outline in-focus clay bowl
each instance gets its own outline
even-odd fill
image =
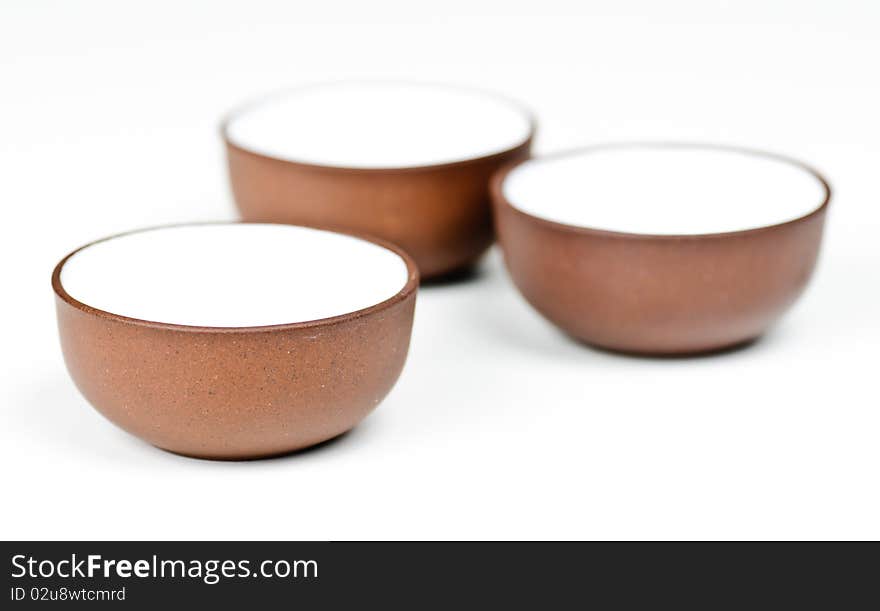
[[[322,442],[348,431],[376,407],[397,381],[407,355],[418,282],[416,264],[398,247],[348,235],[289,225],[222,223],[160,227],[119,235],[88,244],[63,258],[52,275],[62,350],[71,377],[85,398],[101,413],[123,429],[160,448],[190,456],[219,459],[246,459],[282,454]]]
[[[275,94],[233,112],[222,124],[232,191],[244,221],[289,223],[340,229],[377,237],[399,245],[415,259],[423,280],[449,275],[472,267],[494,241],[488,184],[492,173],[508,162],[528,158],[535,127],[531,114],[512,101],[476,90],[438,85],[385,82],[347,82],[306,86]]]
[[[618,351],[652,354],[700,353],[730,347],[757,338],[795,301],[807,284],[817,260],[830,193],[828,182],[806,165],[772,154],[717,146],[678,144],[630,144],[594,147],[508,166],[494,177],[492,187],[497,232],[510,276],[529,303],[564,331],[589,344]]]

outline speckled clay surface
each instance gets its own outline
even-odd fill
[[[488,185],[492,174],[507,163],[528,158],[535,129],[534,120],[527,140],[515,148],[485,157],[438,165],[395,169],[361,169],[330,167],[277,159],[242,149],[229,141],[223,126],[231,185],[237,206],[244,221],[290,223],[344,230],[375,236],[399,245],[414,258],[424,279],[431,279],[465,269],[475,264],[494,241]]]
[[[744,231],[686,236],[630,234],[566,225],[531,216],[512,206],[502,193],[502,183],[515,164],[499,172],[491,181],[496,225],[507,268],[518,290],[540,313],[570,335],[596,346],[619,351],[650,354],[685,354],[719,350],[757,338],[790,307],[804,289],[814,269],[820,247],[830,190],[823,178],[827,198],[816,211],[786,223]]]
[[[410,338],[419,275],[412,260],[394,246],[383,244],[405,258],[410,276],[404,288],[391,299],[357,312],[316,321],[263,327],[211,328],[164,324],[133,319],[93,309],[71,298],[60,283],[60,271],[69,255],[57,265],[52,277],[61,343],[67,368],[80,391],[98,411],[125,430],[161,448],[185,455],[218,459],[244,459],[276,455],[308,447],[346,432],[373,410],[392,388],[404,365]]]

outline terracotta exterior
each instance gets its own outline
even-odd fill
[[[516,148],[492,156],[449,164],[401,169],[354,169],[329,167],[285,161],[253,153],[226,142],[230,180],[235,200],[244,221],[289,223],[350,231],[375,236],[399,245],[416,261],[423,279],[430,279],[466,269],[477,262],[494,240],[488,186],[491,174],[507,163],[529,157],[532,135]]]
[[[314,322],[246,328],[207,328],[155,323],[123,317],[90,308],[67,295],[60,283],[60,271],[67,257],[56,267],[53,277],[61,345],[69,373],[85,398],[101,413],[123,429],[160,448],[190,456],[219,459],[247,459],[287,453],[333,438],[351,429],[379,404],[396,382],[404,364],[409,345],[418,280],[415,264],[404,254],[410,273],[408,284],[395,297],[368,309]]]
[[[516,286],[533,307],[567,333],[589,344],[618,351],[652,354],[696,353],[723,349],[757,338],[798,298],[808,282],[818,256],[830,190],[823,179],[828,196],[820,209],[802,218],[782,224],[740,232],[686,236],[655,236],[619,233],[570,226],[537,218],[512,207],[502,195],[501,184],[512,166],[495,176],[492,186],[496,225],[507,268]]]

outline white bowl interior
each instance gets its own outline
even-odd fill
[[[328,166],[364,169],[400,168],[435,165],[482,157],[514,148],[527,140],[531,130],[529,114],[511,101],[481,91],[437,85],[375,82],[356,82],[307,86],[277,94],[234,114],[227,126],[227,135],[231,142],[243,149],[284,160]]]
[[[89,306],[123,316],[157,322],[207,327],[248,327],[309,321],[345,314],[378,304],[394,296],[406,285],[409,276],[405,261],[397,253],[368,241],[346,235],[303,227],[267,224],[206,224],[157,228],[119,236],[87,246],[70,257],[61,269],[60,283],[71,297]]]
[[[657,235],[694,235],[748,230],[790,221],[807,215],[822,206],[827,196],[826,187],[814,173],[794,163],[768,155],[715,147],[652,145],[597,148],[553,157],[530,160],[513,169],[505,178],[502,188],[505,198],[515,207],[531,215],[564,224],[611,231]]]

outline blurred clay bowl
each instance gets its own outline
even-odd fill
[[[723,349],[758,338],[796,301],[811,277],[819,252],[830,192],[827,182],[808,166],[773,154],[724,147],[682,144],[638,144],[600,146],[510,165],[494,177],[492,188],[497,229],[507,268],[518,290],[539,312],[565,332],[589,344],[617,351],[650,354],[689,354]]]
[[[493,173],[507,163],[528,158],[535,127],[531,114],[513,101],[477,90],[439,85],[385,82],[347,82],[306,86],[275,94],[233,112],[222,125],[232,191],[242,218],[247,221],[287,223],[333,228],[377,237],[400,246],[415,259],[423,280],[445,276],[471,268],[494,241],[488,184]]]

